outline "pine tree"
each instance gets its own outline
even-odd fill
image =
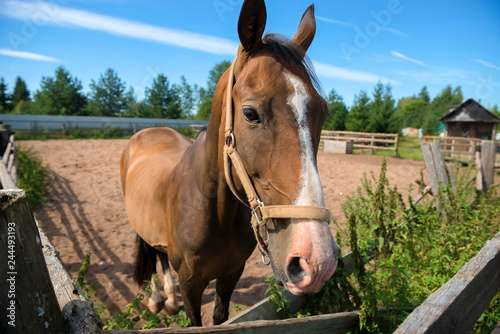
[[[181,76],[181,81],[180,85],[174,85],[175,90],[178,97],[182,112],[182,118],[186,118],[191,117],[195,104],[195,91],[198,89],[196,85],[193,87],[187,83],[186,77]]]
[[[25,82],[18,76],[16,79],[16,81],[13,94],[12,95],[12,104],[14,107],[21,101],[30,101],[30,93]]]
[[[82,90],[82,85],[80,81],[70,75],[69,71],[66,70],[61,66],[55,70],[55,77],[42,77],[41,86],[40,90],[36,92],[34,99],[34,108],[37,112],[37,113],[49,115],[81,115],[83,109],[87,103],[87,99]]]
[[[359,94],[355,96],[355,100],[353,105],[350,110],[346,122],[346,130],[349,131],[363,132],[368,131],[369,125],[370,99],[366,91],[362,90]]]
[[[392,97],[391,87],[388,83],[385,87],[380,81],[375,87],[373,94],[373,99],[369,107],[369,120],[368,131],[376,133],[387,133],[395,131],[398,131],[392,123],[394,120],[394,100]]]
[[[7,84],[5,84],[4,79],[0,77],[0,113],[5,113],[9,112],[12,108],[10,101],[11,97],[10,96],[7,92]]]
[[[171,87],[166,75],[160,74],[153,80],[153,84],[151,88],[146,88],[145,94],[147,103],[150,107],[152,116],[158,118],[165,118],[176,119],[180,118],[181,114],[180,98],[177,94],[175,87]]]
[[[123,113],[127,106],[126,104],[127,100],[124,93],[126,88],[125,83],[121,81],[114,69],[108,68],[105,73],[100,76],[98,82],[92,80],[90,86],[91,90],[90,95],[89,108],[92,114],[99,116],[118,116]]]
[[[422,100],[424,102],[428,104],[430,104],[430,102],[431,100],[426,86],[424,86],[419,94],[418,98]]]
[[[327,100],[329,112],[329,115],[323,127],[324,129],[341,131],[345,130],[345,124],[348,114],[348,109],[345,104],[341,95],[339,95],[333,88],[328,96]]]

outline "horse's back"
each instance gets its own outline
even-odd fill
[[[165,220],[166,198],[170,174],[179,162],[185,152],[193,142],[170,128],[151,128],[140,131],[131,138],[121,157],[121,176],[122,186],[125,197],[126,210],[130,222],[138,234],[149,244],[160,249],[165,249],[168,232],[168,227]]]

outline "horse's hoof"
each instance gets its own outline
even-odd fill
[[[178,306],[177,302],[175,302],[173,303],[168,300],[166,300],[164,304],[164,307],[166,312],[169,316],[178,314],[180,310],[179,306]]]
[[[148,304],[148,308],[151,312],[155,314],[159,313],[162,309],[163,305],[162,301],[158,302],[156,302],[150,301]]]

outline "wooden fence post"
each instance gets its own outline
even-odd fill
[[[484,180],[483,184],[484,188],[483,191],[487,191],[490,186],[494,184],[495,168],[495,164],[496,146],[494,141],[481,141],[481,173]]]
[[[65,333],[64,320],[53,289],[42,251],[41,241],[28,198],[23,190],[1,190],[0,195],[0,304],[1,333]]]
[[[398,153],[399,139],[399,134],[396,134],[395,139],[394,155],[394,157],[398,157]]]
[[[430,182],[430,184],[437,208],[440,208],[445,219],[448,220],[446,213],[445,207],[452,199],[450,197],[456,196],[456,187],[453,173],[450,173],[446,165],[439,141],[427,144],[422,143],[421,148]],[[440,203],[438,194],[441,187],[449,185],[450,183],[452,186],[453,193],[446,192],[442,193],[442,198],[446,203]]]

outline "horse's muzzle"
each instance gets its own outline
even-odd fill
[[[311,233],[308,238],[297,230],[308,227],[295,225],[294,228],[294,245],[291,252],[287,257],[285,270],[286,280],[283,284],[288,290],[294,294],[313,293],[318,292],[326,281],[334,274],[338,263],[337,259],[338,249],[326,225],[326,231],[315,235]],[[303,224],[306,222],[300,222],[297,224]]]

